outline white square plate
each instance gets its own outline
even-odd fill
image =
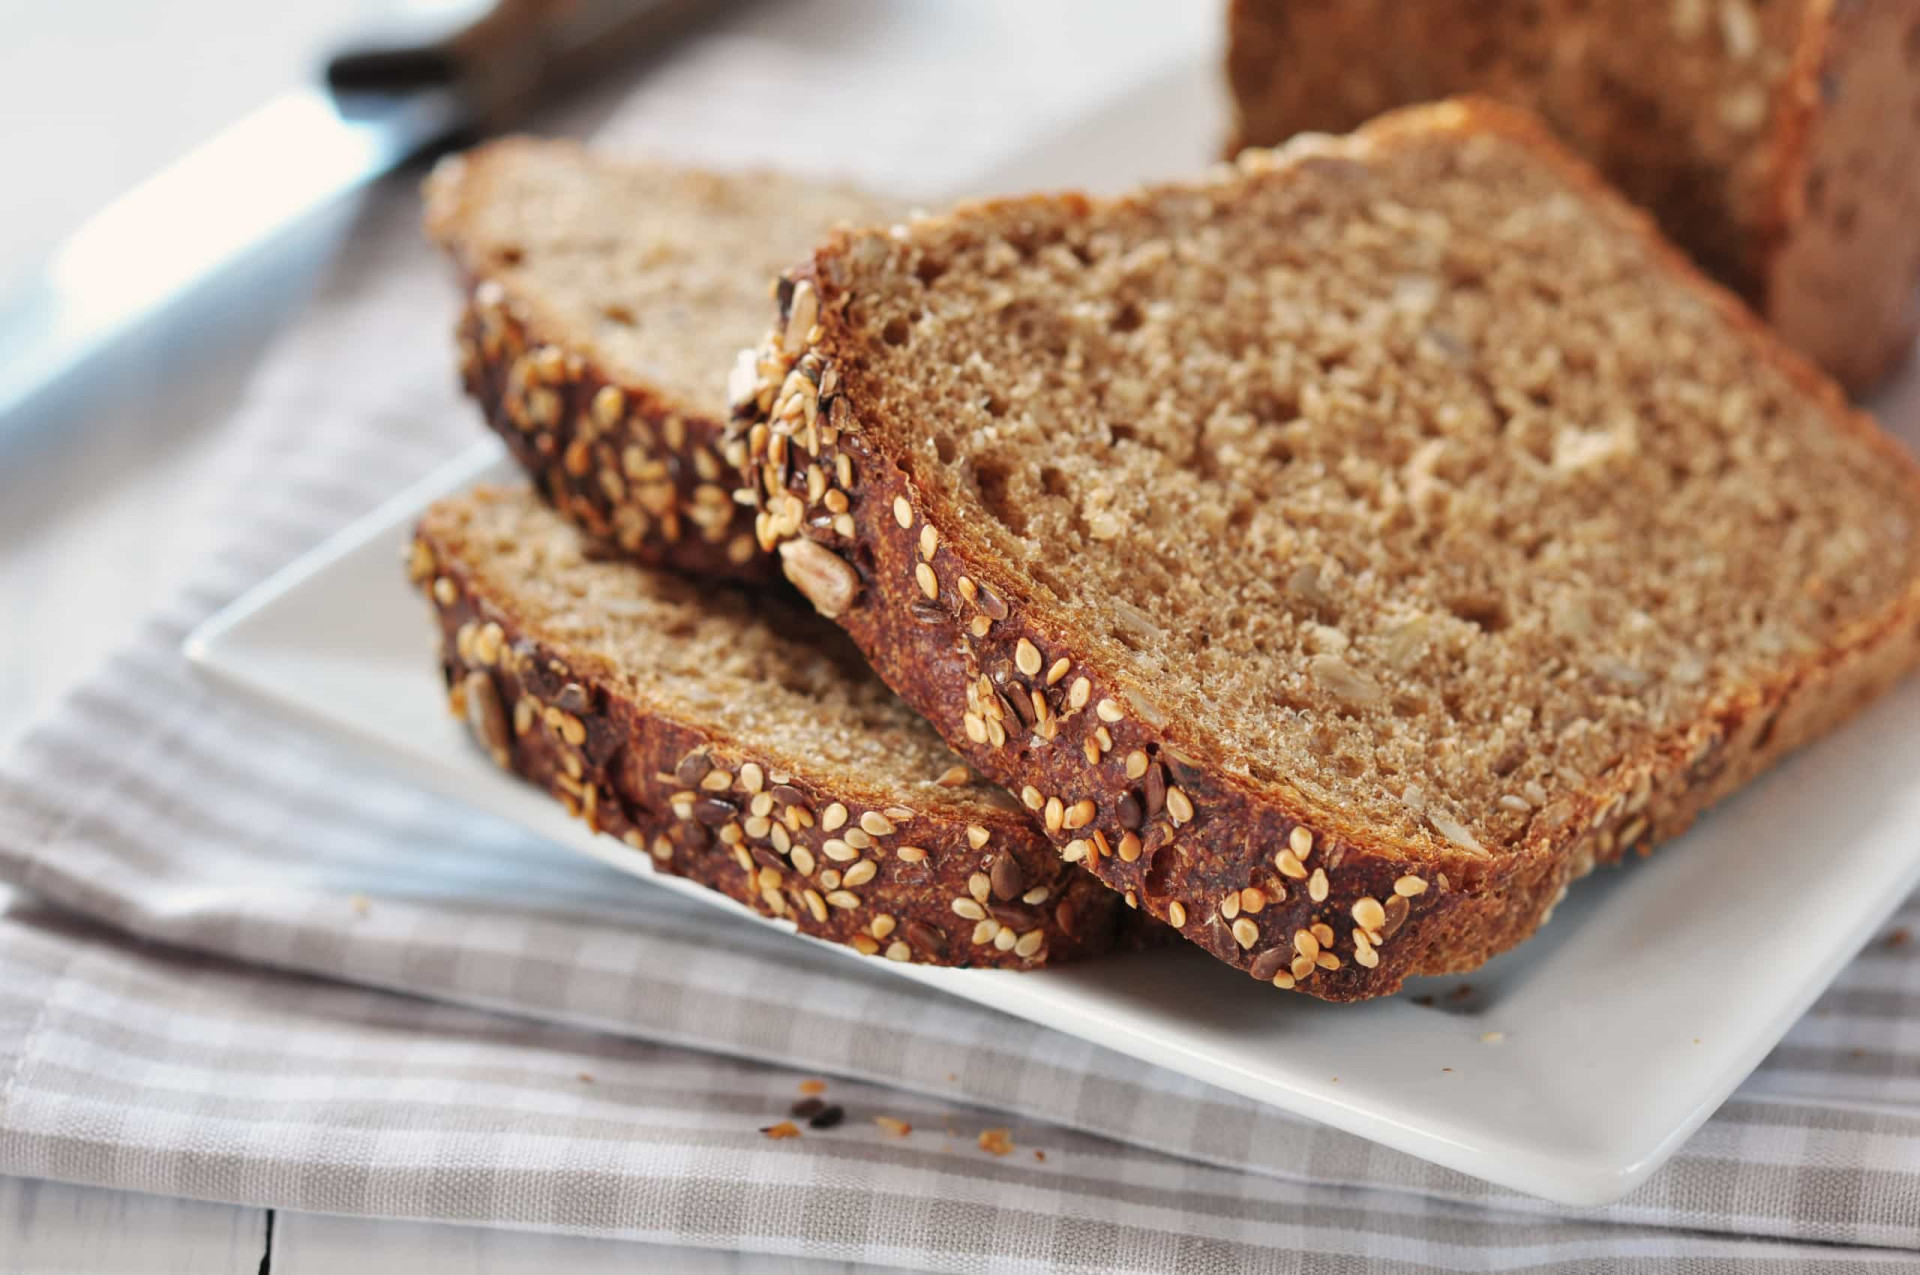
[[[943,970],[879,961],[876,967],[1521,1191],[1581,1205],[1614,1200],[1651,1175],[1753,1068],[1920,878],[1920,680],[1916,678],[1831,740],[1793,760],[1646,862],[1580,884],[1542,935],[1470,976],[1471,995],[1452,997],[1462,979],[1435,980],[1384,1001],[1341,1007],[1278,994],[1190,949],[1035,973]],[[522,824],[560,844],[762,924],[775,924],[722,897],[651,870],[651,858],[588,832],[543,795],[493,768],[448,715],[428,647],[428,618],[397,565],[413,520],[431,498],[511,471],[490,441],[347,530],[208,621],[187,643],[188,656],[217,681],[366,746],[428,785]],[[1167,75],[1044,140],[969,189],[1084,182],[1108,188],[1143,176],[1195,169],[1221,134],[1211,65]],[[1911,442],[1920,430],[1920,378],[1909,377],[1903,405],[1883,404]],[[1810,848],[1824,871],[1803,871]]]
[[[1427,980],[1388,1000],[1341,1007],[1282,995],[1189,949],[1033,973],[931,969],[831,951],[1516,1189],[1575,1204],[1614,1200],[1651,1174],[1757,1063],[1920,878],[1920,777],[1912,762],[1920,736],[1920,681],[1912,681],[1839,735],[1789,763],[1648,861],[1579,884],[1542,935],[1470,976],[1471,996],[1452,998],[1462,979]],[[433,788],[518,822],[560,844],[762,924],[779,924],[678,878],[653,874],[650,857],[588,831],[543,794],[494,768],[448,714],[429,648],[427,612],[398,565],[413,522],[427,501],[480,480],[513,476],[497,445],[487,441],[218,613],[188,639],[188,656],[215,680],[366,746]],[[1818,847],[1825,871],[1803,872],[1807,847]],[[1414,1003],[1432,993],[1441,1009]]]

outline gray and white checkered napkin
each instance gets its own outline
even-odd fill
[[[410,200],[376,206],[330,294],[268,363],[233,426],[228,544],[169,610],[30,736],[0,776],[0,876],[46,902],[0,917],[0,1172],[288,1208],[484,1223],[962,1271],[1183,1270],[1849,1269],[1920,1261],[1920,947],[1875,943],[1671,1164],[1622,1204],[1584,1211],[1545,1205],[980,1008],[952,1002],[690,904],[413,790],[194,681],[176,651],[190,625],[330,530],[467,445],[474,429],[445,372],[446,284],[415,244]],[[784,1113],[802,1075],[828,1076],[850,1119],[834,1131],[773,1142],[757,1130]],[[1015,1149],[996,1157],[975,1142],[986,1127],[1007,1127]],[[905,1139],[871,1122],[881,1114],[913,1124]],[[1920,927],[1920,900],[1894,923]]]

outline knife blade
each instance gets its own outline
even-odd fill
[[[334,57],[325,83],[298,88],[268,102],[88,219],[16,293],[0,305],[0,442],[29,424],[31,400],[143,321],[305,217],[422,152],[461,134],[498,128],[515,120],[539,94],[676,33],[704,10],[697,0],[499,0],[489,5],[439,5],[464,19],[424,38],[417,26]]]

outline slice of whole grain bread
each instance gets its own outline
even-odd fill
[[[684,876],[814,936],[892,960],[960,966],[1036,967],[1094,954],[1157,929],[1082,870],[1062,862],[1030,819],[997,788],[976,778],[924,723],[885,688],[835,628],[787,602],[627,564],[593,560],[579,531],[525,489],[484,489],[432,505],[418,525],[409,573],[434,606],[450,703],[494,762],[545,788],[589,825],[649,855],[657,870]]]
[[[750,536],[750,520],[732,501],[718,445],[726,414],[725,373],[736,351],[760,335],[770,281],[834,224],[889,216],[893,205],[857,191],[763,172],[722,174],[651,161],[611,158],[566,141],[509,138],[443,161],[425,183],[426,229],[455,261],[468,293],[457,336],[462,382],[518,460],[554,503],[603,542],[638,560],[720,576],[766,578],[770,568]]]
[[[1280,986],[1339,1001],[1392,992],[1407,975],[1467,970],[1531,934],[1577,875],[1680,832],[1708,805],[1874,697],[1920,658],[1920,482],[1912,458],[1676,251],[1528,116],[1464,101],[1391,114],[1344,139],[1308,138],[1206,178],[1105,201],[1064,194],[975,204],[892,232],[837,233],[782,282],[777,325],[741,373],[737,433],[749,450],[758,535],[817,607],[847,628],[882,675],[983,773],[1016,791],[1070,858],[1216,956]],[[846,524],[818,516],[837,493]]]

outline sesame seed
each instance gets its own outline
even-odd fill
[[[1356,923],[1367,930],[1376,931],[1384,927],[1386,919],[1385,910],[1377,900],[1369,896],[1358,899],[1351,908],[1351,914]]]
[[[1093,766],[1098,764],[1101,754],[1096,738],[1089,736],[1083,740],[1082,750],[1088,765]]]
[[[848,868],[843,878],[843,886],[860,886],[869,882],[877,875],[877,863],[868,859],[862,859]]]
[[[1394,889],[1396,894],[1405,898],[1417,897],[1425,892],[1427,888],[1427,882],[1422,878],[1416,875],[1409,874],[1401,877],[1395,882]]]
[[[1118,848],[1119,857],[1125,862],[1134,862],[1140,857],[1143,847],[1140,839],[1135,833],[1128,831],[1122,835]]]
[[[450,578],[442,576],[436,579],[433,585],[433,595],[436,601],[444,606],[450,606],[457,602],[460,596],[458,586]]]
[[[939,785],[945,787],[958,787],[968,785],[971,781],[971,773],[965,765],[954,765],[942,772],[935,781]]]
[[[886,959],[897,962],[908,962],[911,957],[911,950],[905,942],[896,940],[887,947],[884,954]]]
[[[1379,957],[1376,949],[1364,941],[1357,941],[1355,947],[1354,958],[1357,964],[1366,969],[1375,969],[1379,963]]]
[[[1324,949],[1330,949],[1334,943],[1335,936],[1331,926],[1323,922],[1315,922],[1308,929]]]
[[[938,544],[938,532],[932,524],[924,524],[919,537],[919,546],[922,558],[929,561],[934,557]]]
[[[874,916],[869,925],[869,930],[876,939],[884,940],[896,928],[896,920],[891,914],[881,913]]]
[[[816,860],[810,851],[804,846],[793,846],[790,857],[795,868],[804,876],[811,876],[815,870]]]
[[[1316,903],[1325,901],[1329,892],[1329,884],[1327,876],[1324,870],[1320,868],[1314,868],[1308,883],[1308,890],[1309,898]]]
[[[618,387],[611,385],[605,385],[596,392],[591,403],[591,411],[595,422],[604,428],[610,428],[617,423],[624,412],[625,404],[624,395]]]
[[[1190,800],[1179,787],[1169,787],[1166,793],[1166,809],[1176,826],[1189,822],[1194,817],[1194,809]]]
[[[1035,929],[1019,936],[1013,948],[1015,955],[1024,959],[1031,959],[1039,953],[1045,941],[1044,931]]]
[[[991,879],[988,874],[976,872],[969,876],[968,885],[969,892],[975,900],[983,904],[987,903],[991,895]]]
[[[999,922],[991,918],[987,918],[977,923],[972,931],[971,940],[974,945],[982,945],[992,942],[1002,928]]]
[[[1335,972],[1343,966],[1340,958],[1330,951],[1322,951],[1316,958],[1316,964],[1322,969]]]
[[[1090,799],[1083,799],[1066,810],[1064,822],[1067,829],[1079,829],[1092,822],[1096,813],[1096,804]]]
[[[1302,863],[1311,856],[1315,835],[1306,827],[1297,825],[1290,831],[1288,847]]]
[[[822,845],[821,849],[828,858],[836,862],[850,862],[860,857],[858,851],[845,841],[837,838],[826,840]]]
[[[859,821],[862,829],[870,835],[875,836],[891,835],[895,830],[894,824],[883,814],[877,811],[869,811],[862,814]]]
[[[739,772],[739,784],[747,793],[759,793],[766,783],[763,769],[756,763],[748,762],[743,764]]]
[[[872,837],[862,827],[848,827],[842,835],[847,844],[859,850],[871,849],[874,843]]]
[[[834,907],[846,910],[858,909],[861,901],[857,895],[844,889],[839,889],[828,893],[825,897],[826,902]]]
[[[1264,892],[1256,887],[1246,887],[1239,892],[1240,907],[1243,912],[1256,915],[1264,909],[1268,901]]]
[[[998,951],[1004,952],[1013,948],[1018,940],[1017,932],[1011,928],[1003,926],[999,933],[995,935],[994,946]]]
[[[836,869],[828,868],[819,873],[816,879],[819,885],[825,890],[838,890],[843,883],[840,872]]]
[[[1049,833],[1060,832],[1064,818],[1064,809],[1058,797],[1051,797],[1046,800],[1043,818],[1046,829]]]
[[[969,624],[969,631],[976,639],[985,637],[991,629],[992,621],[983,615],[973,617]]]
[[[701,780],[699,786],[706,791],[715,792],[725,792],[732,786],[733,778],[731,773],[723,769],[714,769],[708,771]]]
[[[952,900],[951,907],[953,912],[966,919],[976,921],[984,919],[986,914],[981,904],[970,898],[960,897]]]
[[[1139,779],[1145,774],[1149,763],[1147,756],[1143,751],[1137,749],[1130,752],[1125,759],[1125,774],[1130,779]]]
[[[1021,791],[1021,799],[1024,805],[1031,811],[1039,811],[1045,803],[1045,799],[1036,787],[1027,784]]]
[[[1051,889],[1046,886],[1037,886],[1027,891],[1021,895],[1021,901],[1030,906],[1038,906],[1044,904],[1051,895]]]
[[[1290,971],[1295,981],[1304,981],[1312,976],[1316,968],[1315,958],[1302,955],[1298,955],[1291,962]]]
[[[978,745],[986,743],[988,736],[986,724],[979,714],[972,712],[963,713],[963,729],[970,740]]]
[[[1289,849],[1283,849],[1277,855],[1275,861],[1277,870],[1287,877],[1297,880],[1305,879],[1308,875],[1308,871],[1298,857]]]
[[[909,863],[919,863],[925,860],[927,852],[921,847],[908,845],[900,847],[895,851],[896,855],[901,861]]]
[[[1061,856],[1064,861],[1071,863],[1076,863],[1084,860],[1089,848],[1089,842],[1084,839],[1074,839],[1066,844],[1061,851]]]
[[[1235,940],[1242,949],[1248,949],[1259,939],[1259,933],[1258,926],[1250,919],[1243,917],[1233,922],[1231,931]]]
[[[1116,702],[1109,698],[1103,698],[1096,707],[1096,715],[1103,721],[1110,723],[1117,723],[1124,719],[1124,712]]]
[[[903,496],[898,496],[893,500],[892,509],[895,520],[902,529],[907,529],[911,527],[913,522],[913,513],[909,501]]]
[[[827,910],[825,900],[818,891],[808,888],[802,894],[810,913],[816,922],[824,923],[827,918]]]
[[[849,815],[846,806],[836,801],[828,806],[822,813],[820,823],[822,830],[829,832],[837,830],[847,822]]]
[[[909,820],[914,817],[914,811],[906,807],[895,805],[891,805],[884,808],[883,812],[890,820],[901,821]]]
[[[1018,640],[1015,650],[1015,662],[1020,671],[1027,676],[1037,675],[1042,667],[1042,656],[1036,646],[1027,638],[1023,637]]]
[[[1219,906],[1219,912],[1224,919],[1231,920],[1236,919],[1240,913],[1240,906],[1239,893],[1231,890],[1222,900]]]
[[[1297,955],[1311,959],[1318,956],[1320,949],[1320,945],[1316,937],[1310,930],[1302,929],[1296,931],[1292,937],[1293,948]]]
[[[1283,971],[1275,975],[1271,980],[1273,986],[1282,990],[1291,990],[1295,988],[1297,982],[1291,973]]]
[[[1187,913],[1183,902],[1176,900],[1169,904],[1168,913],[1168,920],[1176,928],[1183,928],[1187,922]]]
[[[923,594],[930,600],[937,600],[939,592],[938,580],[933,570],[929,564],[923,561],[917,564],[915,570],[915,578]]]
[[[875,955],[879,950],[879,944],[865,934],[855,934],[850,941],[851,946],[864,955]]]
[[[978,849],[986,845],[990,839],[991,833],[985,828],[977,824],[968,826],[966,833],[967,840],[971,848]]]
[[[1057,684],[1064,677],[1071,667],[1070,661],[1065,657],[1060,657],[1049,668],[1045,679],[1048,686]]]

